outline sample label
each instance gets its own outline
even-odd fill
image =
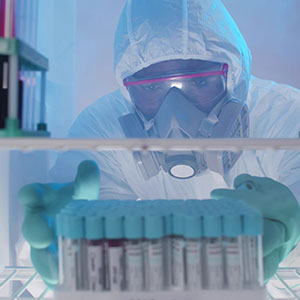
[[[145,282],[146,290],[155,291],[162,290],[164,286],[164,280],[163,257],[163,252],[162,241],[158,241],[154,243],[150,242],[144,242],[145,264]]]
[[[252,236],[248,237],[248,245],[249,259],[250,279],[252,285],[258,285],[258,279],[259,275],[258,266],[258,258],[257,241],[257,237],[253,237]]]
[[[181,238],[173,238],[172,241],[172,284],[174,287],[183,288],[185,284],[184,265],[184,249],[185,243],[183,239]]]
[[[109,275],[109,287],[110,291],[121,291],[122,289],[124,277],[123,268],[123,251],[122,247],[109,247],[108,250],[108,255]]]
[[[186,243],[186,260],[187,264],[186,266],[187,270],[186,274],[187,278],[187,286],[189,290],[194,290],[201,289],[202,287],[202,278],[201,274],[202,270],[201,259],[201,243],[200,241],[196,241],[188,240]]]
[[[228,285],[228,289],[234,290],[241,289],[243,284],[242,268],[242,264],[241,253],[240,245],[237,240],[232,240],[234,241],[226,241],[225,246],[225,261],[226,265],[225,269],[227,285]]]
[[[211,239],[206,243],[205,250],[205,256],[207,264],[206,265],[206,270],[207,288],[210,289],[222,289],[224,280],[223,277],[223,266],[222,249],[222,245],[220,239]]]
[[[65,239],[64,242],[64,261],[63,259],[64,265],[64,280],[63,285],[67,290],[74,291],[76,290],[78,286],[77,279],[77,259],[79,248],[77,242],[69,239]]]
[[[143,289],[143,254],[142,243],[141,243],[133,245],[134,244],[126,244],[125,249],[126,257],[125,255],[126,263],[126,290],[133,291],[142,291]]]
[[[88,274],[89,282],[89,289],[93,291],[102,291],[104,288],[104,282],[103,261],[103,249],[101,245],[96,245],[98,246],[88,246],[87,253]]]

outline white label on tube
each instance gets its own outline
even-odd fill
[[[221,239],[209,239],[207,243],[206,244],[206,249],[205,253],[207,264],[206,275],[207,273],[207,288],[210,289],[222,289],[223,287],[223,267],[222,248],[222,244],[220,240]]]
[[[153,242],[144,241],[145,261],[145,282],[146,290],[153,291],[158,291],[163,289],[164,285],[163,252],[162,241]]]
[[[126,289],[130,291],[142,291],[143,289],[143,258],[142,243],[137,243],[139,244],[126,244],[125,248],[126,258],[125,256],[126,264]]]
[[[251,283],[249,283],[253,286],[255,286],[258,284],[259,278],[258,273],[259,275],[258,268],[258,256],[257,241],[257,237],[251,236],[250,235],[248,239],[249,243],[249,250],[248,248],[249,254],[249,259],[251,279]]]
[[[202,285],[202,279],[201,272],[202,268],[201,263],[201,242],[196,240],[187,240],[186,245],[186,258],[187,266],[186,264],[187,272],[187,286],[189,290],[194,290],[201,289]]]
[[[94,246],[88,246],[87,252],[88,262],[87,260],[88,266],[88,267],[89,289],[93,291],[101,291],[104,289],[103,266],[103,250],[101,245],[96,245]]]
[[[242,272],[241,257],[241,253],[239,244],[237,240],[233,240],[235,241],[226,241],[225,253],[226,269],[226,275],[228,287],[228,289],[236,290],[242,288],[243,279]]]
[[[70,291],[74,291],[77,289],[76,276],[77,276],[76,263],[77,258],[78,246],[75,241],[73,241],[69,239],[65,239],[64,242],[64,260],[63,258],[64,266],[64,280],[63,285],[66,290]]]
[[[184,288],[185,282],[184,277],[185,279],[184,272],[184,248],[185,244],[183,239],[181,238],[173,238],[172,241],[172,276],[173,280],[172,281],[173,287]]]
[[[123,269],[122,265],[123,255],[123,251],[122,247],[109,247],[108,250],[109,270],[109,283],[110,291],[120,291],[122,290],[123,280]]]

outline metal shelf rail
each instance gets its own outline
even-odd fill
[[[44,285],[42,292],[38,296],[34,297],[28,292],[35,282],[43,283],[40,277],[33,267],[6,267],[0,274],[0,300],[11,300],[20,299],[24,300],[35,299],[42,300],[53,299],[53,292]],[[267,287],[269,300],[300,300],[300,268],[280,268],[275,276],[270,281]],[[21,282],[17,288],[12,288],[10,294],[2,297],[2,290],[7,286],[14,282]]]
[[[269,299],[274,300],[284,300],[282,299],[291,300],[300,300],[300,268],[280,268],[277,273],[270,281],[267,287],[268,291]]]
[[[30,267],[6,267],[0,274],[0,300],[9,300],[20,299],[24,300],[35,299],[40,299],[38,300],[53,298],[53,292],[48,289],[42,281],[42,280],[34,268]],[[38,282],[42,287],[42,291],[36,298],[29,292],[32,286]]]

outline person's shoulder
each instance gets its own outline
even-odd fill
[[[300,109],[300,90],[286,84],[279,83],[273,82],[275,81],[261,79],[254,76],[251,76],[247,101],[249,108],[259,105],[275,106],[282,103],[299,106]]]
[[[120,90],[116,90],[112,92],[101,97],[86,108],[86,112],[97,112],[98,114],[106,116],[108,114],[121,114],[125,111],[129,111],[130,107],[129,101],[124,98]]]
[[[251,132],[253,137],[297,137],[299,129],[300,99],[300,90],[285,84],[277,83],[273,81],[260,79],[252,76],[249,87],[248,97],[246,102],[249,108]]]
[[[119,117],[130,112],[131,110],[131,105],[128,100],[125,99],[121,93],[119,89],[115,91],[103,96],[93,103],[84,109],[78,116],[70,129],[69,136],[96,136],[111,137],[114,135],[118,135],[120,131],[120,127],[118,121]]]
[[[98,120],[102,120],[108,119],[112,120],[121,116],[127,113],[131,110],[131,105],[128,100],[124,98],[120,90],[116,90],[112,92],[101,97],[97,100],[82,110],[76,119],[89,118],[94,118]]]

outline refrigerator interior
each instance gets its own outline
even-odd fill
[[[118,18],[126,0],[84,0],[39,0],[36,38],[30,43],[48,58],[50,66],[47,82],[47,120],[52,137],[57,138],[65,137],[72,123],[82,110],[101,96],[118,88],[113,71],[113,37]],[[97,141],[89,143],[85,141],[51,140],[46,142],[42,139],[31,140],[3,139],[0,143],[0,192],[1,200],[0,223],[0,299],[44,299],[53,298],[53,292],[48,290],[31,264],[29,258],[29,247],[21,236],[21,227],[24,211],[17,198],[18,191],[22,186],[35,182],[47,182],[51,180],[48,171],[54,164],[57,154],[65,150],[82,148],[100,151],[104,146],[106,151],[111,147],[117,151],[127,151],[131,153],[134,145],[121,142],[118,147],[114,144],[99,145]],[[259,0],[243,3],[239,0],[223,0],[225,5],[233,16],[245,37],[253,56],[253,75],[283,83],[300,88],[298,77],[300,43],[297,37],[300,19],[297,14],[300,8],[297,0],[292,0],[283,4],[282,0],[274,0],[271,8],[269,0]],[[268,289],[269,299],[300,299],[300,264],[282,267],[270,282]],[[234,150],[241,148],[245,151],[258,148],[262,151],[279,151],[288,147],[286,141],[265,141],[265,143],[251,142],[235,146]],[[300,152],[299,141],[295,140],[292,147]],[[223,140],[222,147],[233,147]],[[57,117],[57,112],[67,112],[63,116]],[[209,142],[205,147],[216,147]],[[71,295],[75,298],[83,295]],[[86,76],[88,71],[91,76]],[[145,146],[140,144],[135,147]],[[200,148],[205,146],[198,144]],[[279,45],[278,40],[282,41]]]

